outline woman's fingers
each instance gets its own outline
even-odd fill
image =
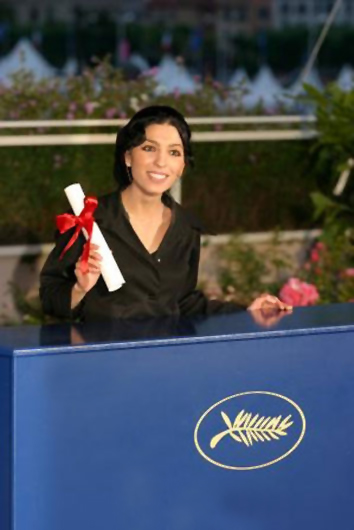
[[[249,310],[266,309],[277,309],[283,311],[288,311],[292,310],[292,306],[283,303],[280,299],[275,296],[265,293],[260,296],[256,298],[248,308]]]
[[[292,309],[292,307],[284,303],[278,298],[274,296],[270,295],[266,295],[263,300],[261,307],[264,308],[270,307],[277,308],[281,310],[288,310]]]
[[[90,273],[94,273],[96,274],[101,272],[101,266],[102,266],[101,262],[101,258],[93,257],[89,257],[88,262],[88,268],[87,272]],[[82,259],[81,259],[76,263],[75,270],[80,273],[82,269],[81,270],[82,264]]]

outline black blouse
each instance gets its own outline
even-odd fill
[[[245,308],[233,303],[225,303],[206,299],[204,294],[196,289],[200,251],[200,239],[202,228],[198,221],[188,212],[167,195],[163,197],[164,202],[172,211],[171,223],[157,251],[151,254],[147,251],[132,227],[126,215],[118,192],[114,192],[100,198],[95,214],[95,218],[117,262],[126,282],[120,289],[114,292],[109,292],[101,276],[95,286],[90,290],[79,305],[72,311],[70,307],[72,286],[77,282],[74,272],[76,262],[81,254],[85,239],[81,234],[75,244],[67,251],[62,260],[58,258],[73,233],[73,229],[62,235],[58,235],[55,247],[47,259],[40,276],[40,295],[44,312],[61,318],[94,321],[118,318],[155,317],[170,315],[179,316],[188,316],[198,314],[208,315],[213,313],[238,311]]]

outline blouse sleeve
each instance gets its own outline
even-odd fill
[[[202,291],[196,289],[198,278],[198,274],[200,255],[200,234],[195,231],[195,241],[193,245],[189,263],[189,272],[183,297],[180,299],[179,303],[181,315],[188,316],[199,314],[206,315],[237,312],[247,309],[243,306],[232,302],[226,302],[215,300],[209,300]]]
[[[75,229],[73,229],[60,235],[56,238],[56,244],[46,261],[40,275],[40,297],[44,313],[60,318],[64,318],[71,319],[76,318],[80,315],[83,303],[79,304],[74,310],[71,310],[71,295],[72,289],[77,280],[74,272],[76,263],[81,254],[85,240],[81,233],[75,243],[67,250],[62,259],[60,259],[60,255],[71,237]]]

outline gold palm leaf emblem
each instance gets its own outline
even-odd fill
[[[234,440],[239,443],[243,443],[248,447],[252,446],[254,442],[268,442],[278,440],[282,437],[287,435],[287,430],[293,423],[290,415],[282,419],[282,416],[272,417],[261,416],[258,414],[254,415],[243,410],[236,416],[233,424],[225,412],[220,413],[227,427],[227,429],[215,435],[210,442],[210,446],[213,450],[221,440],[228,435]]]

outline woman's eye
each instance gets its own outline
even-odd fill
[[[146,145],[141,148],[145,151],[149,152],[153,151],[154,147],[150,145]]]
[[[177,150],[172,150],[171,153],[173,156],[181,156],[181,153]]]

